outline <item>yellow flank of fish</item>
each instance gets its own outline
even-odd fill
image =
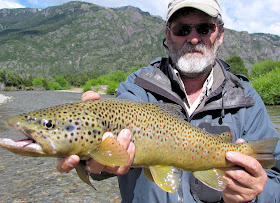
[[[0,146],[20,155],[35,156],[64,157],[73,154],[77,154],[84,160],[92,158],[105,165],[119,166],[127,163],[129,156],[116,139],[108,138],[102,141],[102,135],[106,132],[112,132],[116,137],[122,129],[129,129],[132,133],[132,140],[136,147],[135,158],[131,167],[144,167],[146,176],[160,187],[169,192],[175,192],[178,186],[178,176],[177,169],[188,171],[193,171],[195,176],[209,186],[218,190],[223,190],[226,185],[222,171],[214,168],[233,166],[225,157],[227,151],[236,151],[257,158],[265,168],[271,168],[276,164],[272,154],[279,138],[275,138],[239,144],[231,144],[232,136],[228,132],[218,135],[212,135],[186,122],[179,106],[173,104],[153,103],[147,103],[114,99],[104,99],[102,100],[81,102],[56,106],[22,115],[12,117],[7,120],[7,125],[24,133],[28,139],[14,141],[7,139],[0,139]],[[78,166],[77,170],[82,180],[91,185],[86,175],[84,167]]]

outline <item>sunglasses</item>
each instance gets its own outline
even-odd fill
[[[174,26],[172,29],[168,26],[167,27],[168,30],[172,30],[173,35],[178,36],[186,36],[190,34],[192,30],[193,26],[196,30],[198,34],[199,33],[201,35],[206,35],[210,33],[208,32],[215,32],[216,28],[216,24],[214,23],[202,23],[200,24],[182,24]]]

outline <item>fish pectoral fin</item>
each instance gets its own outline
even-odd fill
[[[89,179],[89,175],[86,169],[85,161],[80,161],[78,165],[75,168],[77,172],[77,173],[81,180],[89,185],[96,190],[96,189],[92,184]]]
[[[95,149],[90,152],[90,156],[98,162],[104,165],[109,166],[118,166],[125,165],[129,160],[129,155],[125,149],[120,144],[118,141],[111,137],[108,137],[102,141],[98,148]]]
[[[156,184],[162,189],[167,192],[173,193],[176,192],[177,189],[179,185],[179,174],[177,169],[173,167],[169,166],[153,166],[149,167],[152,178]],[[145,172],[146,176],[148,175]],[[150,178],[151,178],[147,177],[151,180]]]
[[[194,176],[206,185],[218,191],[223,191],[225,188],[227,184],[227,183],[226,179],[223,178],[225,175],[224,171],[217,169],[209,169],[211,170],[199,171],[195,171],[193,174]]]

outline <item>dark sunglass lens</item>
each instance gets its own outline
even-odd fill
[[[173,30],[173,35],[178,36],[184,36],[188,35],[191,31],[191,27],[188,25],[179,25],[174,27],[173,26],[172,32]]]
[[[204,35],[209,33],[209,31],[214,32],[215,30],[215,24],[205,23],[197,25],[197,32],[200,34]]]

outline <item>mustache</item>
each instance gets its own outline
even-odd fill
[[[201,52],[203,55],[206,51],[206,45],[201,42],[200,41],[197,45],[196,43],[195,45],[188,42],[186,42],[181,49],[182,54],[186,54],[188,52]]]

